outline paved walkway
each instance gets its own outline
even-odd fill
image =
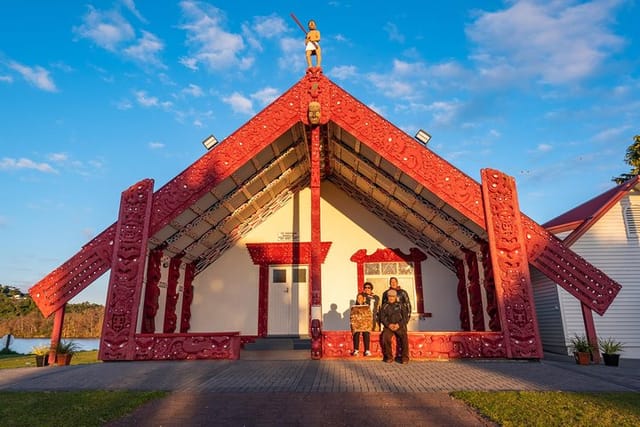
[[[471,360],[443,361],[413,361],[407,365],[383,363],[379,360],[366,358],[314,361],[306,358],[307,351],[277,353],[255,352],[264,356],[234,361],[200,361],[124,362],[41,368],[23,368],[0,371],[0,390],[166,390],[172,392],[167,398],[149,404],[111,425],[174,426],[224,425],[241,426],[283,425],[326,426],[370,425],[463,426],[491,425],[461,403],[449,397],[448,392],[458,390],[550,390],[607,392],[624,391],[640,392],[640,360],[622,359],[618,368],[601,365],[579,366],[569,357],[548,354],[542,361]],[[390,413],[402,415],[396,424],[388,422]]]

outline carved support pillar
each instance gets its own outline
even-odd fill
[[[55,311],[53,328],[51,338],[49,356],[48,354],[49,365],[54,365],[56,361],[57,348],[59,344],[61,339],[64,321],[66,304],[63,304],[60,308]]]
[[[147,179],[132,186],[122,193],[119,213],[113,245],[113,257],[111,263],[111,274],[108,288],[99,358],[103,360],[134,360],[136,353],[136,347],[134,337],[141,296],[141,292],[144,276],[144,270],[152,209],[153,189],[153,180]]]
[[[581,307],[584,324],[585,326],[586,336],[593,349],[592,354],[592,359],[594,363],[600,363],[601,359],[598,342],[592,310],[583,303],[581,303]]]
[[[460,322],[460,326],[463,331],[470,331],[470,318],[469,310],[467,293],[466,288],[466,281],[465,272],[464,261],[460,260],[456,260],[456,273],[458,280],[457,290],[457,294],[460,305],[460,311],[459,316]]]
[[[162,250],[154,250],[150,251],[148,263],[143,312],[143,316],[141,328],[142,333],[155,333],[155,317],[159,308],[159,299],[160,291],[159,284],[161,277],[161,260],[163,252]]]
[[[541,358],[543,354],[536,315],[529,269],[525,234],[523,229],[514,179],[496,170],[485,169],[481,170],[483,200],[492,264],[495,280],[499,309],[501,315],[507,358]]]
[[[163,333],[173,333],[176,331],[177,321],[177,312],[176,314],[177,302],[179,297],[177,289],[180,276],[181,257],[173,257],[170,262],[168,274],[168,279],[165,309],[163,329]]]
[[[193,299],[193,280],[195,276],[195,263],[188,263],[185,268],[184,287],[181,313],[180,332],[182,333],[186,333],[190,330],[191,307]]]
[[[494,332],[501,330],[499,313],[496,296],[495,284],[489,251],[489,245],[485,243],[481,247],[482,255],[482,262],[484,274],[484,286],[487,304],[486,310],[489,317],[489,329]]]
[[[259,279],[258,312],[258,336],[262,337],[266,337],[268,333],[268,308],[269,286],[269,265],[265,263],[259,265]]]
[[[313,126],[311,130],[311,145],[310,149],[311,165],[311,176],[310,180],[311,200],[311,240],[310,291],[311,307],[321,307],[321,261],[322,257],[321,236],[320,195],[320,126]],[[310,334],[312,337],[312,347],[317,348],[321,348],[321,334],[312,334],[311,327],[313,323],[310,310],[309,314],[310,320]],[[318,360],[321,356],[312,351],[312,357]]]
[[[465,250],[465,260],[468,270],[467,276],[468,280],[467,286],[472,323],[472,331],[485,331],[483,307],[480,285],[480,277],[476,252]]]

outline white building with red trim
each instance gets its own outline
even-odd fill
[[[636,177],[603,193],[551,220],[543,225],[547,230],[556,235],[570,248],[622,285],[620,293],[604,315],[594,317],[595,330],[600,338],[611,337],[626,344],[622,357],[640,358],[640,177]],[[532,277],[542,341],[546,350],[562,353],[568,351],[568,343],[575,334],[583,335],[584,327],[581,303],[538,271],[533,270]]]

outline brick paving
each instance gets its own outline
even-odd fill
[[[106,363],[60,367],[10,369],[0,371],[0,390],[164,390],[172,392],[167,398],[152,402],[110,426],[179,426],[222,425],[241,426],[303,426],[392,425],[389,413],[403,413],[396,425],[436,426],[455,425],[492,425],[461,403],[449,397],[448,392],[458,390],[551,390],[608,392],[625,391],[640,392],[640,360],[622,359],[620,368],[601,365],[578,366],[570,357],[548,355],[541,361],[476,360],[452,361],[413,361],[407,365],[383,363],[379,360],[359,358],[314,361],[300,357],[301,352],[294,352],[295,357],[288,357],[286,352],[270,360],[134,362]]]

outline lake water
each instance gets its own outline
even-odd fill
[[[50,346],[50,338],[20,338],[12,337],[9,347],[10,349],[18,353],[25,354],[30,354],[33,347],[43,345]],[[98,350],[100,341],[98,338],[94,339],[79,338],[75,339],[64,339],[63,337],[62,341],[72,340],[79,345],[80,350]],[[0,337],[0,349],[4,349],[5,347],[7,336]]]

